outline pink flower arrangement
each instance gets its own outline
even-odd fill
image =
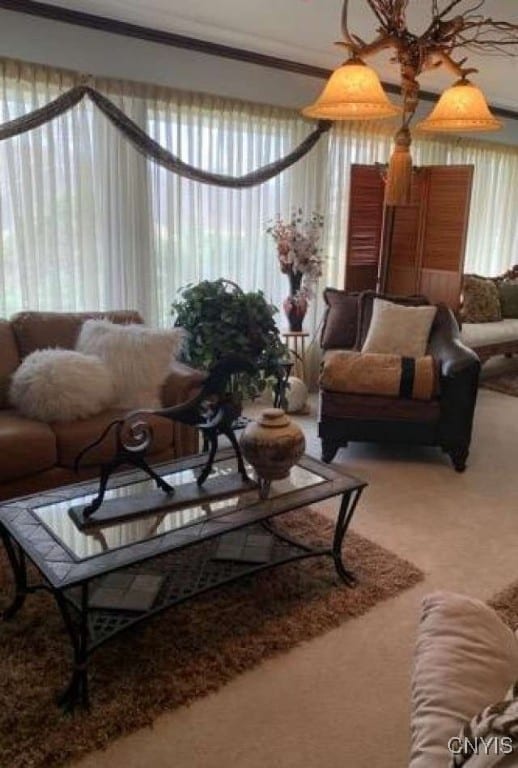
[[[318,244],[323,226],[324,216],[314,211],[309,218],[305,219],[301,208],[293,212],[289,221],[284,221],[279,215],[266,227],[266,232],[272,236],[277,246],[277,254],[281,272],[288,275],[290,282],[292,296],[308,299],[314,297],[314,287],[322,273],[323,256],[321,248]]]

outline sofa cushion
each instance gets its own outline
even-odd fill
[[[65,349],[74,349],[81,326],[88,319],[98,319],[105,318],[115,323],[125,324],[130,323],[141,323],[142,319],[138,313],[134,311],[119,310],[121,311],[77,313],[43,312],[22,312],[15,315],[11,318],[11,324],[21,359],[35,350],[51,347],[57,347]]]
[[[57,349],[36,350],[26,357],[13,375],[9,393],[10,402],[25,416],[46,422],[85,419],[101,412],[114,404],[114,387],[112,377],[105,365],[98,357],[91,355],[84,355],[71,350]]]
[[[502,318],[509,318],[518,319],[518,281],[503,281],[498,284],[498,288]]]
[[[486,279],[475,275],[465,275],[463,282],[463,303],[461,311],[461,315],[462,321],[466,323],[493,322],[498,321],[502,319],[498,289],[494,281],[490,279]]]
[[[491,344],[499,344],[509,342],[518,342],[518,319],[506,319],[498,322],[484,323],[469,323],[463,324],[461,332],[461,338],[464,344],[473,349],[475,349]]]
[[[398,355],[413,358],[423,357],[426,351],[431,328],[437,311],[436,306],[420,306],[414,307],[404,306],[378,298],[374,299],[371,321],[367,335],[362,347],[362,352]]]
[[[0,455],[2,459],[0,463],[0,481],[4,482],[31,475],[50,468],[54,466],[57,460],[56,441],[54,433],[48,425],[22,417],[15,410],[3,409],[0,413]]]
[[[487,704],[500,699],[518,676],[518,644],[511,630],[504,624],[493,610],[479,600],[447,592],[438,592],[424,598],[420,627],[416,647],[412,686],[412,718],[411,722],[412,742],[410,768],[445,768],[449,763],[448,740],[457,736],[463,724]]]
[[[359,294],[330,288],[325,288],[323,295],[327,307],[321,337],[321,346],[325,349],[348,349],[354,347],[357,331]]]
[[[11,376],[19,365],[20,360],[13,332],[10,323],[6,320],[0,318],[0,408],[5,408],[8,404],[8,392]]]
[[[64,467],[74,468],[76,456],[85,448],[98,439],[112,421],[126,417],[127,411],[116,409],[111,409],[88,419],[68,422],[55,422],[51,425],[55,435],[57,447],[57,464]],[[173,425],[171,421],[162,417],[152,416],[147,418],[153,430],[153,440],[149,450],[149,454],[155,454],[166,450],[173,445]],[[111,430],[100,444],[87,453],[81,463],[82,467],[96,465],[109,460],[113,458],[116,446],[115,431]]]

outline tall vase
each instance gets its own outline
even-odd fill
[[[283,308],[287,318],[290,332],[301,332],[304,318],[306,314],[308,306],[307,299],[299,293],[302,280],[302,273],[298,272],[290,272],[288,275],[290,282],[290,295],[286,297],[283,303]]]

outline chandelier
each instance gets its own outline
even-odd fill
[[[349,0],[343,0],[342,27],[343,40],[336,44],[348,50],[349,58],[333,72],[316,102],[301,111],[305,116],[328,120],[366,120],[400,116],[401,124],[396,134],[394,151],[390,160],[385,189],[385,205],[407,205],[410,199],[412,171],[410,125],[418,106],[420,86],[418,78],[423,72],[443,66],[457,79],[442,95],[429,116],[417,124],[416,129],[425,132],[446,132],[493,131],[501,128],[501,123],[491,114],[482,91],[467,78],[478,70],[465,67],[466,57],[456,61],[453,57],[458,51],[513,53],[513,46],[518,46],[518,24],[494,20],[479,13],[486,0],[413,0],[423,6],[427,1],[430,7],[430,17],[427,27],[419,34],[410,31],[407,25],[406,12],[411,0],[363,0],[375,17],[378,25],[376,37],[369,43],[349,31],[348,18]],[[394,51],[393,59],[399,66],[402,107],[396,106],[389,100],[375,71],[365,63],[365,59],[387,49]]]

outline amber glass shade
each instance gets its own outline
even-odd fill
[[[430,132],[478,132],[498,130],[503,126],[490,112],[485,98],[481,90],[466,79],[461,79],[443,93],[430,115],[416,126],[419,131]]]
[[[383,89],[377,74],[360,60],[354,59],[347,62],[333,72],[317,101],[310,106],[302,110],[302,114],[308,117],[330,120],[351,120],[374,119],[393,117],[401,112],[400,108],[392,104],[388,99]]]

